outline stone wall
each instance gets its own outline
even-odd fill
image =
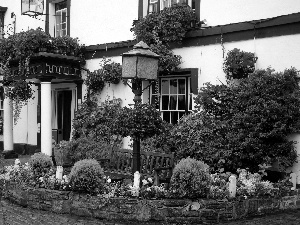
[[[179,222],[191,224],[192,223],[215,223],[239,219],[251,216],[278,212],[283,210],[300,208],[300,192],[296,191],[294,195],[285,197],[278,199],[250,199],[239,201],[193,200],[176,200],[172,199],[156,200],[129,199],[127,198],[103,198],[74,193],[67,191],[58,191],[42,189],[34,189],[30,188],[22,189],[16,186],[10,185],[5,188],[4,192],[4,196],[11,201],[22,206],[37,209],[50,211],[62,214],[71,214],[109,220],[156,221]]]

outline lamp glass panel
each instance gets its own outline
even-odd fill
[[[135,56],[123,56],[122,69],[122,77],[126,79],[126,78],[128,79],[133,78],[137,76],[136,73],[136,65],[137,57]]]
[[[157,78],[158,68],[158,59],[156,58],[142,56],[138,56],[137,67],[137,77],[141,78],[142,79],[149,79],[153,80]]]
[[[22,3],[22,13],[30,11],[29,10],[29,0],[22,0],[21,5]]]

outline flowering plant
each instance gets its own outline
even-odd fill
[[[150,176],[149,178],[145,179],[142,180],[142,186],[140,190],[140,195],[141,197],[146,199],[157,198],[162,198],[166,197],[167,192],[163,184],[159,186],[155,185],[154,186],[153,180]]]
[[[246,169],[238,169],[239,177],[238,175],[237,184],[237,196],[244,196],[245,198],[252,197],[273,196],[278,195],[279,191],[278,187],[274,186],[274,184],[268,181],[263,181],[262,179],[262,175],[258,173],[251,173]]]
[[[22,186],[34,180],[33,172],[31,166],[27,163],[26,162],[23,166],[18,158],[17,160],[16,158],[14,165],[6,166],[5,165],[3,173],[0,175],[0,179],[5,181],[6,182],[11,182],[19,184]]]
[[[231,175],[228,173],[221,173],[219,174],[217,173],[209,175],[211,176],[211,183],[209,193],[209,198],[216,199],[225,199],[229,196],[229,192],[228,177]]]

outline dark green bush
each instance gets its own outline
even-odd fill
[[[207,197],[208,193],[209,193],[210,179],[209,167],[205,163],[188,157],[188,158],[180,160],[173,170],[173,174],[171,178],[170,187],[170,192],[174,197],[185,198],[194,198]]]
[[[111,153],[112,149],[112,148],[117,149],[120,147],[119,145],[113,146],[102,140],[97,141],[93,139],[85,137],[83,137],[70,142],[69,155],[73,162],[74,162],[85,159],[98,159],[109,158],[109,154]]]
[[[237,168],[248,168],[252,172],[258,172],[260,164],[271,164],[278,161],[281,172],[291,166],[296,161],[297,155],[292,141],[287,141],[287,135],[299,131],[299,123],[300,113],[299,109],[300,101],[300,89],[298,83],[297,70],[292,68],[281,73],[276,73],[270,69],[257,71],[252,74],[246,79],[241,79],[239,84],[229,85],[218,85],[206,84],[195,99],[196,108],[196,112],[188,116],[178,123],[171,132],[171,140],[176,150],[177,158],[193,157],[206,163],[214,170],[222,168],[226,171],[236,172]]]
[[[97,161],[93,159],[85,159],[79,161],[75,163],[69,175],[69,179],[70,185],[73,191],[79,192],[83,192],[91,194],[98,194],[103,193],[104,189],[104,174],[103,170]]]
[[[53,165],[52,158],[49,156],[43,153],[34,153],[36,154],[32,155],[28,163],[31,167],[34,173],[35,177],[39,178],[39,177],[44,175],[45,174],[50,170]]]

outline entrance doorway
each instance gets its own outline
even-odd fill
[[[62,140],[66,140],[66,141],[70,140],[71,133],[72,117],[72,97],[73,95],[72,90],[54,90],[52,96],[53,105],[52,122],[52,130],[53,138],[55,139],[56,143],[58,143]]]

